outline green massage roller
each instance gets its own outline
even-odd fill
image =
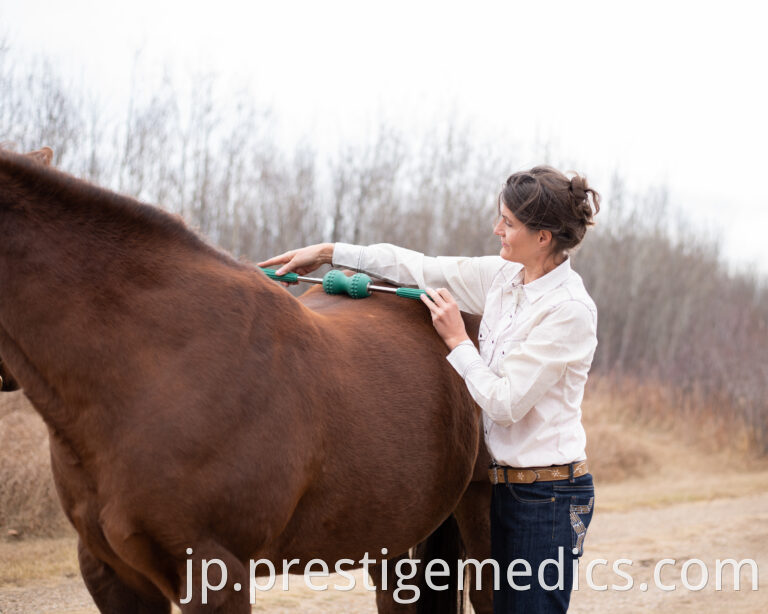
[[[303,282],[317,284],[322,284],[324,291],[328,294],[346,294],[355,299],[368,297],[373,292],[383,292],[418,300],[422,294],[426,294],[425,290],[410,288],[395,288],[373,285],[370,277],[362,273],[357,273],[351,276],[346,276],[342,271],[332,270],[325,274],[323,279],[300,276],[295,273],[287,273],[283,275],[277,275],[274,269],[261,268],[262,272],[275,281],[290,283]]]

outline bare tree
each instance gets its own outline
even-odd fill
[[[317,241],[393,242],[431,254],[481,255],[498,251],[491,230],[497,195],[507,174],[515,169],[514,158],[504,154],[509,143],[480,142],[468,122],[440,121],[416,134],[382,122],[369,140],[343,144],[332,160],[321,159],[306,140],[292,147],[278,146],[274,136],[275,114],[255,104],[249,92],[223,96],[214,75],[196,76],[194,91],[183,92],[169,75],[153,80],[146,78],[137,59],[130,100],[121,119],[111,119],[95,95],[62,80],[54,67],[45,61],[17,62],[5,41],[0,40],[0,141],[22,150],[52,145],[61,168],[178,213],[216,243],[240,257],[256,260],[290,248]],[[594,371],[619,382],[639,382],[665,399],[665,412],[689,418],[705,411],[747,430],[758,448],[768,453],[768,286],[765,277],[730,272],[721,256],[716,238],[706,237],[678,213],[663,185],[632,192],[617,171],[606,190],[605,208],[573,261],[598,305],[599,321]],[[539,144],[544,163],[553,157],[550,142]],[[651,402],[642,402],[638,411],[651,411]]]

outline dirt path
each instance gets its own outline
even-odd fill
[[[768,609],[768,585],[763,577],[758,591],[751,590],[752,580],[749,568],[742,568],[739,591],[734,591],[733,572],[729,566],[722,575],[722,591],[715,589],[715,568],[717,559],[753,559],[764,577],[768,570],[768,492],[739,497],[728,497],[712,500],[672,504],[661,508],[638,508],[626,511],[596,514],[587,538],[588,544],[580,571],[580,589],[573,598],[571,611],[575,613],[600,612],[644,613],[656,612],[712,614],[724,612],[764,614]],[[602,592],[588,588],[585,579],[586,568],[590,560],[607,559],[608,565],[594,567],[594,585],[628,585],[627,579],[613,572],[610,566],[619,558],[631,559],[632,565],[624,564],[619,568],[633,576],[633,589],[626,591],[609,590]],[[708,582],[702,590],[686,590],[681,578],[683,564],[692,558],[702,561],[708,569]],[[654,585],[654,568],[661,559],[674,559],[677,563],[661,568],[660,579],[667,586],[677,585],[675,590],[665,592]],[[696,587],[702,578],[699,563],[692,563],[687,576],[689,585]],[[641,583],[648,585],[648,591],[642,591]]]
[[[742,568],[740,591],[733,591],[733,574],[729,567],[724,575],[722,591],[715,591],[715,560],[720,559],[753,559],[764,576],[768,573],[768,471],[746,474],[717,474],[702,486],[701,476],[678,482],[674,487],[661,481],[607,485],[598,490],[598,506],[588,535],[585,554],[580,569],[580,590],[574,594],[571,613],[616,612],[665,612],[707,614],[718,612],[763,613],[768,611],[768,585],[751,590],[750,568]],[[1,614],[97,613],[77,573],[73,537],[54,540],[35,540],[0,543],[0,610]],[[284,593],[278,588],[259,596],[254,612],[285,614],[290,612],[363,614],[376,613],[373,595],[362,588],[362,575],[358,572],[356,589],[351,592],[313,592],[302,585],[300,577],[291,577],[291,591]],[[608,561],[608,566],[596,565],[593,575],[594,584],[627,585],[627,579],[613,572],[610,566],[618,559],[632,559],[632,565],[624,564],[619,568],[633,577],[634,589],[626,591],[588,589],[585,570],[590,562],[601,558]],[[703,590],[693,591],[684,589],[681,578],[683,562],[697,558],[708,566],[709,581]],[[664,567],[660,577],[663,583],[678,587],[667,593],[653,586],[653,570],[657,562],[664,558],[675,559],[677,564]],[[689,570],[689,584],[697,585],[702,575],[696,563]],[[639,587],[644,581],[650,587],[646,592]]]

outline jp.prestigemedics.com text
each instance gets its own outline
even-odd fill
[[[291,574],[301,576],[305,586],[314,591],[353,591],[358,580],[350,571],[362,567],[362,584],[365,590],[391,590],[395,602],[409,604],[419,600],[421,590],[415,581],[419,573],[420,559],[401,558],[394,561],[371,559],[366,552],[360,560],[338,559],[331,568],[323,559],[310,559],[302,568],[298,559],[282,560],[278,567],[269,559],[250,560],[248,566],[248,587],[251,604],[255,603],[257,593],[275,589],[278,574],[282,575],[280,590],[289,591]],[[741,589],[742,570],[749,573],[751,591],[759,589],[759,572],[757,563],[752,559],[736,560],[732,558],[716,559],[711,569],[702,559],[693,558],[682,561],[678,582],[661,578],[662,571],[670,572],[680,562],[671,558],[663,558],[654,563],[650,579],[637,583],[631,572],[634,562],[626,557],[612,562],[599,558],[586,562],[584,574],[586,587],[595,591],[630,591],[636,587],[645,592],[652,586],[661,591],[684,590],[698,592],[713,584],[716,591]],[[496,560],[459,559],[454,561],[435,559],[428,561],[424,569],[424,582],[430,589],[439,591],[448,589],[448,576],[457,573],[459,590],[463,590],[465,573],[474,575],[473,589],[483,588],[482,571],[491,571],[494,591],[505,581],[515,590],[523,591],[530,590],[532,582],[536,582],[546,590],[563,590],[565,581],[563,547],[556,558],[543,560],[535,569],[524,559],[515,559],[503,570]],[[180,604],[191,603],[198,589],[200,602],[207,604],[211,593],[229,589],[239,592],[245,589],[241,582],[230,582],[230,573],[224,561],[217,558],[195,560],[189,557],[186,562],[186,593],[180,597]],[[579,558],[572,562],[573,590],[583,589],[579,582]],[[606,571],[612,573],[615,581],[596,581],[594,576],[598,569],[603,577]],[[389,565],[394,565],[394,586],[388,586]],[[368,579],[374,566],[379,576],[374,583]],[[329,583],[332,572],[340,576],[333,584]],[[192,572],[195,565],[199,565],[199,575]],[[724,588],[724,577],[732,588]],[[557,572],[553,582],[552,570]],[[191,556],[193,552],[191,548],[186,553]],[[381,554],[386,557],[386,547]]]

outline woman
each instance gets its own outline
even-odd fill
[[[465,380],[471,395],[483,410],[485,441],[494,463],[489,473],[493,487],[491,518],[492,553],[501,571],[500,589],[494,593],[494,612],[566,612],[569,603],[576,559],[582,555],[583,541],[593,512],[594,488],[585,460],[585,434],[581,422],[581,401],[596,345],[596,309],[579,276],[570,267],[569,252],[580,243],[599,208],[600,197],[578,173],[571,178],[548,166],[539,166],[510,176],[498,198],[498,218],[493,231],[501,240],[500,257],[458,258],[433,258],[388,244],[364,247],[345,244],[321,244],[291,251],[259,264],[265,266],[280,264],[278,275],[293,271],[304,276],[325,263],[364,271],[392,282],[425,288],[432,300],[422,295],[436,330],[451,351],[446,358]],[[460,310],[483,315],[476,348],[466,333]]]

